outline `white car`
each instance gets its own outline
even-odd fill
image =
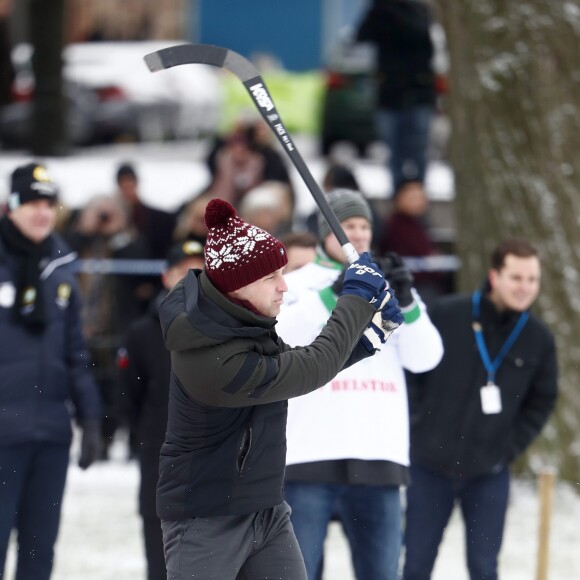
[[[143,59],[146,54],[170,46],[183,43],[183,41],[133,41],[129,42],[101,42],[72,44],[65,47],[63,57],[65,78],[96,88],[109,86],[119,88],[128,100],[140,104],[144,112],[139,121],[140,136],[144,140],[157,140],[161,133],[167,133],[166,120],[156,116],[155,104],[166,103],[174,105],[176,113],[172,119],[171,138],[193,138],[213,133],[217,130],[221,104],[220,73],[218,69],[205,65],[183,66],[155,73],[150,72]]]
[[[181,43],[177,41],[148,41],[144,42],[107,42],[83,43],[67,45],[63,52],[63,73],[69,135],[74,145],[86,145],[124,141],[156,141],[198,138],[213,134],[217,131],[222,98],[219,70],[206,65],[184,66],[152,74],[142,58],[151,51]],[[2,108],[0,112],[0,145],[5,148],[22,148],[28,145],[30,137],[30,119],[32,115],[35,85],[32,64],[33,46],[22,42],[13,48],[11,55],[16,76],[13,85],[14,102]]]

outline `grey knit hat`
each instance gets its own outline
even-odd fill
[[[337,189],[327,193],[326,198],[331,208],[336,215],[339,222],[342,222],[347,219],[354,217],[362,217],[368,220],[372,225],[372,216],[371,209],[368,203],[360,193],[354,190],[342,189]],[[320,211],[318,214],[318,229],[320,241],[324,241],[327,236],[332,232],[326,220]]]

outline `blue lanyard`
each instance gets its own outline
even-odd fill
[[[479,320],[480,314],[481,292],[477,291],[473,293],[472,302],[472,311],[474,320],[472,325],[480,356],[487,372],[488,379],[488,383],[494,383],[496,373],[508,352],[520,334],[527,321],[529,316],[529,312],[522,312],[515,326],[493,361],[491,361],[483,336],[482,326]]]

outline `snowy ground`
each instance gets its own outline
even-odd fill
[[[109,580],[113,578],[125,580],[145,580],[145,567],[137,505],[138,468],[134,461],[127,462],[124,444],[120,440],[114,448],[111,461],[96,464],[85,472],[71,464],[63,508],[63,517],[56,552],[56,561],[52,580]],[[505,538],[500,565],[500,577],[507,580],[530,580],[535,579],[539,504],[535,487],[531,482],[515,481],[513,488]],[[550,550],[549,580],[580,580],[580,494],[566,485],[558,483],[554,496]],[[467,580],[463,550],[463,531],[460,519],[455,512],[448,528],[442,545],[433,580]],[[347,546],[339,526],[332,523],[327,541],[325,580],[354,580]],[[15,547],[12,543],[9,555],[6,579],[11,580],[14,567]]]

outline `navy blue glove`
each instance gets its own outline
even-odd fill
[[[405,321],[401,310],[399,306],[399,302],[395,296],[392,288],[389,288],[390,299],[386,303],[381,312],[382,323],[382,327],[387,330],[393,330],[393,325],[388,323],[387,321],[400,325]]]
[[[371,261],[370,253],[364,252],[354,263],[347,267],[345,273],[343,286],[340,294],[341,296],[349,294],[358,296],[366,300],[378,309],[383,306],[383,302],[387,295],[387,286],[384,279],[384,274],[376,264]]]

